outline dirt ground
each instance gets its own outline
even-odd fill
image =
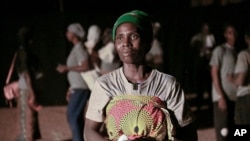
[[[66,120],[66,106],[50,106],[48,107],[43,107],[43,108],[39,113],[39,120],[42,137],[41,141],[71,141],[71,133],[69,129],[69,127]],[[0,108],[0,140],[3,141],[13,141],[15,140],[16,130],[16,117],[15,108]],[[198,137],[199,141],[215,141],[214,129],[212,127],[209,127],[205,128],[200,128],[198,131]]]
[[[65,141],[71,139],[71,134],[66,119],[66,107],[62,106],[55,106],[53,107],[43,107],[43,108],[39,113],[39,123],[42,136],[42,139],[38,141]],[[1,108],[0,111],[1,114],[0,119],[0,140],[5,141],[14,141],[16,136],[15,136],[17,131],[15,130],[17,117],[16,116],[15,108]]]

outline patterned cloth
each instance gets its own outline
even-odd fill
[[[157,141],[162,141],[166,139],[173,140],[174,128],[170,116],[169,112],[166,110],[164,102],[157,97],[144,96],[134,95],[121,95],[115,97],[111,100],[107,106],[106,111],[106,125],[108,134],[110,140],[117,140],[122,135],[126,135],[130,140],[134,140],[140,138],[140,139],[144,138],[147,139],[151,138]]]
[[[41,139],[41,134],[39,126],[38,112],[34,110],[29,106],[28,101],[29,94],[27,90],[24,90],[20,89],[19,92],[20,94],[17,100],[18,100],[17,107],[18,117],[17,115],[18,120],[18,124],[17,126],[18,132],[18,136],[16,140],[17,141],[31,141],[39,139]]]

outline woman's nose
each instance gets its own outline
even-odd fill
[[[123,41],[123,47],[128,47],[132,44],[131,43],[129,38],[125,38]]]

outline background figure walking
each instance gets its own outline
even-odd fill
[[[98,51],[98,55],[101,61],[100,66],[100,71],[101,75],[105,74],[114,70],[118,68],[122,65],[119,57],[115,49],[115,47],[114,43],[112,39],[112,29],[108,27],[104,29],[102,36],[101,35],[102,46]]]
[[[16,52],[17,55],[15,63],[15,67],[17,71],[18,76],[18,80],[19,94],[16,99],[17,99],[17,105],[18,129],[18,134],[17,141],[33,141],[41,138],[40,130],[39,126],[38,117],[38,112],[41,108],[37,101],[38,97],[41,91],[39,90],[38,81],[43,75],[41,70],[41,66],[40,62],[38,58],[34,53],[32,49],[33,45],[32,43],[33,31],[34,30],[29,27],[24,26],[19,29],[18,34],[18,38],[19,44],[18,48]]]
[[[73,48],[72,48],[70,53],[68,56],[66,65],[59,65],[56,69],[59,73],[63,73],[67,72],[67,75],[70,86],[66,95],[66,98],[68,102],[67,113],[67,117],[72,133],[73,137],[73,141],[84,141],[83,137],[84,115],[84,109],[89,98],[90,92],[90,91],[87,85],[80,75],[80,72],[83,72],[89,70],[89,68],[88,55],[87,50],[85,50],[82,44],[82,40],[85,36],[85,32],[82,26],[78,23],[73,23],[69,25],[67,29],[66,36],[69,42],[73,43]]]

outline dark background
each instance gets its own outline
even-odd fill
[[[192,6],[190,0],[169,0],[165,1],[161,0],[128,0],[124,1],[112,0],[108,1],[88,0],[24,0],[20,1],[8,0],[2,0],[0,3],[0,47],[0,87],[3,87],[14,52],[17,46],[16,34],[19,28],[23,25],[28,25],[34,28],[34,44],[35,46],[34,51],[42,61],[44,71],[45,75],[41,83],[43,93],[40,97],[40,100],[43,105],[62,105],[66,104],[65,95],[68,85],[66,75],[58,74],[55,69],[59,62],[64,64],[72,45],[68,43],[65,38],[65,30],[68,24],[72,22],[80,22],[86,31],[91,24],[97,24],[102,28],[111,27],[118,16],[125,12],[136,9],[144,10],[151,15],[153,21],[158,21],[162,24],[162,28],[160,36],[164,48],[165,72],[175,76],[182,84],[186,92],[193,92],[190,66],[192,62],[190,58],[192,57],[189,51],[189,42],[191,37],[200,30],[200,26],[203,21],[208,21],[215,36],[217,44],[223,43],[222,25],[226,22],[230,22],[234,24],[239,34],[237,42],[238,51],[246,47],[243,37],[244,29],[250,24],[249,7],[249,2],[244,0],[240,3],[221,5],[216,2],[207,6]],[[3,91],[0,92],[0,107],[7,106],[4,101]]]

